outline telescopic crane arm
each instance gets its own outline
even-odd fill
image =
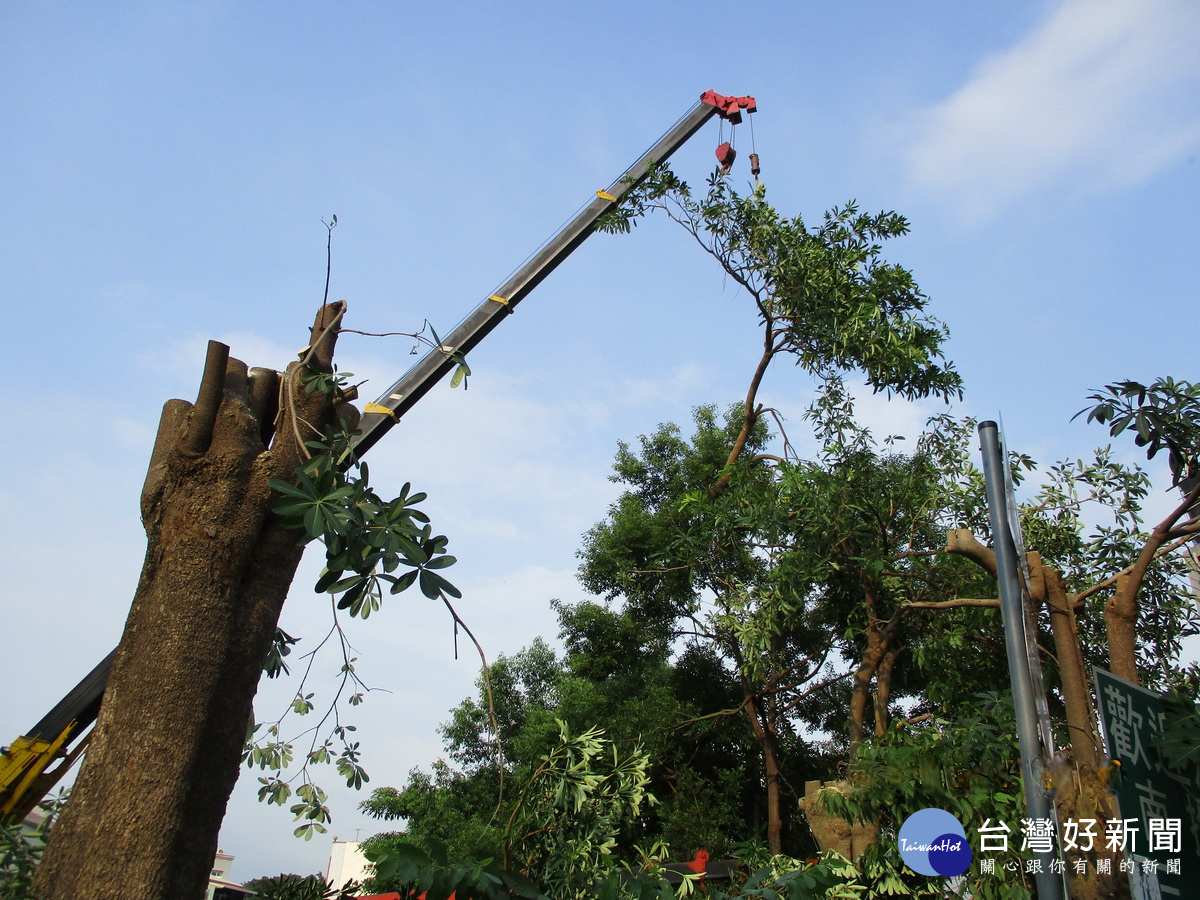
[[[355,444],[358,456],[369,449],[446,374],[456,365],[454,354],[465,355],[482,341],[532,290],[593,233],[598,220],[632,188],[644,180],[653,164],[665,161],[712,117],[718,115],[734,123],[740,122],[743,109],[749,114],[757,110],[753,97],[726,97],[707,90],[696,105],[605,190],[596,192],[596,196],[522,265],[515,273],[444,338],[441,346],[431,350],[373,404],[368,406],[360,424],[361,433]]]
[[[724,96],[710,90],[662,137],[606,189],[602,190],[510,277],[383,394],[374,404],[367,404],[354,445],[359,457],[376,444],[421,398],[474,348],[548,275],[594,232],[598,219],[646,177],[652,165],[666,161],[714,115],[737,125],[744,113],[756,113],[755,98]],[[53,788],[86,747],[106,687],[115,649],[31,731],[0,751],[0,816],[24,817]],[[717,149],[719,162],[733,161],[726,143]]]

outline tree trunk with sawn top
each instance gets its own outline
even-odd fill
[[[283,375],[229,358],[227,346],[211,342],[197,403],[173,399],[165,404],[142,496],[142,515],[148,538],[147,555],[85,762],[62,817],[53,833],[34,887],[43,900],[126,900],[198,900],[204,895],[227,802],[236,781],[256,689],[287,592],[302,553],[295,531],[284,530],[271,509],[270,477],[293,480],[303,454],[297,435],[305,439],[339,415],[358,415],[345,403],[338,410],[319,392],[307,393],[299,383],[301,363],[293,363]],[[344,303],[324,305],[312,330],[308,368],[329,371]]]

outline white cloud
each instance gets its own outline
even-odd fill
[[[1113,189],[1145,179],[1200,145],[1200,56],[1194,51],[1200,36],[1200,6],[1171,0],[1067,0],[1036,30],[1015,46],[984,60],[964,86],[917,118],[921,133],[913,137],[909,150],[909,177],[914,187],[955,203],[969,220],[984,218],[1022,195],[1050,188],[1075,195]]]

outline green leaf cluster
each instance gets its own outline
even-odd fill
[[[561,659],[540,639],[514,656],[502,656],[492,664],[489,678],[494,711],[504,752],[500,763],[482,679],[477,697],[463,701],[442,728],[450,763],[439,759],[428,772],[413,771],[403,788],[377,788],[361,807],[379,818],[404,820],[404,833],[373,836],[368,843],[411,842],[422,846],[431,838],[445,844],[452,858],[502,855],[505,827],[520,793],[511,786],[525,784],[560,740],[559,719],[578,729],[595,722],[623,755],[641,745],[654,761],[647,790],[663,800],[653,807],[644,803],[637,818],[618,834],[614,857],[627,862],[640,856],[634,846],[663,841],[689,855],[701,846],[722,854],[743,834],[746,822],[759,815],[757,789],[762,775],[752,754],[748,761],[744,726],[724,712],[737,707],[737,687],[712,655],[693,648],[670,662],[668,640],[629,615],[596,604],[558,605],[566,656]],[[375,890],[392,890],[396,885],[372,881]],[[501,776],[505,785],[499,802]]]
[[[43,855],[47,841],[67,798],[68,790],[58,796],[46,799],[36,809],[43,815],[33,827],[10,817],[0,817],[0,896],[8,900],[33,900],[32,884]]]
[[[835,853],[821,853],[818,858],[805,861],[775,856],[747,873],[735,873],[730,883],[702,883],[698,874],[684,873],[677,886],[669,878],[661,856],[644,857],[641,866],[614,867],[604,858],[590,866],[579,864],[576,878],[564,881],[559,872],[520,871],[511,866],[507,868],[494,858],[454,857],[439,840],[424,845],[403,841],[367,845],[364,852],[378,873],[372,883],[389,883],[404,898],[444,900],[452,895],[467,900],[498,900],[512,896],[538,900],[573,900],[580,897],[595,897],[601,900],[666,900],[701,895],[717,900],[743,897],[758,900],[855,900],[866,896],[853,865]]]
[[[699,877],[687,873],[677,887],[668,878],[657,860],[649,860],[643,869],[613,869],[596,873],[586,895],[601,900],[673,900],[690,896],[704,896],[714,900],[732,900],[739,897],[761,900],[857,900],[867,895],[853,865],[835,853],[821,853],[818,858],[805,861],[779,857],[745,875],[739,875],[729,884],[706,883],[701,889]],[[500,900],[517,896],[531,900],[565,900],[578,895],[560,893],[553,887],[502,866],[496,859],[452,858],[438,842],[431,849],[403,842],[366,849],[366,855],[389,882],[401,885],[397,892],[406,900],[424,897],[428,900],[447,900],[452,894],[463,900]]]
[[[627,233],[640,217],[658,210],[680,224],[752,296],[773,350],[793,356],[797,364],[823,381],[839,380],[842,375],[857,370],[873,388],[913,398],[935,395],[947,399],[961,395],[961,379],[945,359],[941,346],[948,336],[945,325],[924,313],[928,300],[906,268],[882,259],[882,243],[908,233],[908,220],[894,211],[865,214],[854,201],[826,212],[820,225],[810,228],[800,216],[784,217],[766,199],[766,188],[761,182],[747,195],[734,190],[729,179],[716,172],[710,177],[704,198],[693,197],[691,188],[664,164],[652,167],[646,179],[625,194],[620,204],[599,223],[600,230]]]
[[[255,896],[264,900],[353,900],[359,894],[359,887],[354,881],[338,889],[334,888],[332,883],[315,874],[306,876],[294,874],[280,874],[282,875],[259,878],[246,882],[245,887],[253,891]]]
[[[1163,377],[1148,385],[1130,380],[1113,383],[1087,397],[1097,403],[1075,415],[1087,414],[1087,421],[1107,425],[1113,438],[1131,428],[1137,446],[1146,448],[1147,458],[1153,459],[1162,449],[1167,450],[1169,467],[1177,483],[1200,472],[1200,384]]]
[[[359,743],[349,741],[349,734],[355,731],[355,726],[338,724],[333,727],[331,737],[319,744],[314,742],[304,757],[301,784],[293,791],[298,802],[289,807],[294,819],[303,823],[294,829],[295,836],[310,840],[314,834],[326,832],[325,824],[331,820],[324,791],[308,777],[308,766],[315,764],[333,764],[339,775],[346,780],[347,786],[359,789],[370,779],[360,762],[361,753]],[[243,758],[247,768],[258,768],[273,773],[259,778],[258,798],[262,802],[283,806],[294,795],[290,781],[282,779],[282,773],[292,765],[295,750],[293,742],[280,739],[280,726],[277,722],[265,728],[265,741],[252,739],[259,727],[252,723]],[[311,710],[310,695],[296,697],[290,710],[302,715]],[[335,753],[334,738],[340,742],[342,748]]]
[[[936,717],[868,738],[861,746],[847,773],[848,790],[823,792],[822,799],[828,810],[850,821],[879,822],[882,837],[856,864],[862,879],[870,888],[867,897],[919,894],[928,880],[912,874],[900,858],[896,838],[903,821],[917,810],[933,807],[952,812],[970,833],[987,819],[1012,827],[1007,852],[995,854],[995,873],[982,873],[978,857],[966,874],[966,890],[982,900],[1004,900],[1029,896],[1032,888],[1023,873],[1028,851],[1022,851],[1018,824],[1025,811],[1014,716],[1010,697],[992,692],[978,695],[969,709],[949,718]],[[1003,864],[1007,860],[1017,861],[1016,871],[1008,871]]]
[[[285,527],[301,531],[303,541],[319,540],[325,545],[326,563],[314,589],[339,596],[337,607],[363,619],[379,609],[384,583],[393,595],[418,584],[423,594],[433,600],[445,595],[460,598],[462,593],[438,571],[454,564],[456,558],[446,553],[448,537],[433,534],[428,516],[416,506],[428,496],[406,483],[397,497],[385,502],[370,486],[368,466],[353,453],[354,433],[343,424],[326,428],[321,436],[304,442],[310,453],[295,473],[295,483],[275,478],[268,483],[280,495],[272,505],[272,511],[283,518]],[[303,381],[306,391],[320,391],[335,399],[345,395],[343,375],[312,371]],[[401,566],[409,570],[394,575]]]
[[[520,794],[506,829],[506,856],[510,865],[542,885],[556,897],[581,899],[588,896],[597,874],[616,866],[614,852],[622,827],[638,818],[644,805],[653,806],[658,800],[648,791],[650,759],[640,747],[622,754],[597,726],[573,735],[564,721],[558,720],[558,742],[542,760]]]
[[[394,595],[418,584],[424,595],[436,600],[442,594],[461,598],[461,592],[438,571],[454,564],[456,558],[446,553],[447,537],[433,534],[427,516],[416,506],[427,497],[406,483],[397,497],[386,502],[371,489],[367,465],[352,458],[348,432],[329,429],[321,440],[307,442],[315,452],[297,472],[297,484],[272,478],[271,485],[280,495],[271,508],[284,519],[286,526],[302,531],[305,540],[319,540],[325,545],[326,563],[314,589],[340,596],[336,606],[364,619],[379,608],[385,584]]]

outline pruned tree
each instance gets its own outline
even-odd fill
[[[1128,430],[1134,433],[1135,444],[1145,448],[1149,460],[1165,449],[1174,484],[1181,489],[1182,499],[1163,519],[1154,525],[1127,557],[1128,563],[1113,576],[1116,583],[1105,609],[1112,672],[1138,684],[1138,625],[1141,611],[1140,594],[1156,560],[1195,541],[1200,534],[1200,519],[1197,515],[1197,504],[1200,500],[1200,385],[1165,377],[1147,385],[1129,380],[1112,384],[1088,397],[1097,403],[1081,412],[1087,412],[1087,420],[1107,424],[1113,438]]]
[[[280,373],[231,359],[227,346],[211,341],[197,401],[170,400],[164,408],[140,502],[148,545],[142,573],[111,672],[104,701],[78,781],[46,853],[34,887],[45,900],[79,897],[178,900],[203,896],[227,801],[238,776],[256,687],[275,644],[278,618],[306,542],[318,536],[324,540],[327,566],[319,588],[342,594],[342,605],[363,616],[378,602],[380,579],[390,580],[394,591],[420,581],[423,592],[436,597],[450,584],[432,571],[454,561],[444,555],[445,537],[433,537],[408,496],[383,504],[360,479],[348,482],[344,473],[354,462],[348,441],[359,415],[349,403],[354,397],[333,374],[333,355],[346,304],[338,302],[321,306],[302,357]],[[301,815],[320,818],[323,806],[311,789],[299,804]],[[397,576],[387,575],[402,563],[411,570]]]

